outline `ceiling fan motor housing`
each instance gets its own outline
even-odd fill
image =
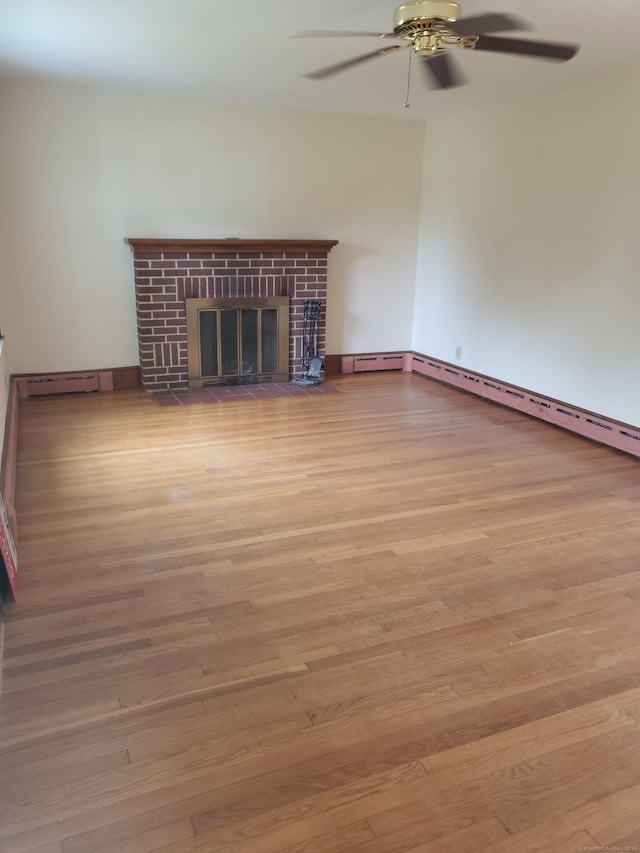
[[[461,16],[461,8],[458,3],[447,0],[415,0],[415,2],[407,3],[400,6],[394,11],[394,32],[401,32],[406,28],[418,24],[426,24],[432,21],[454,22]]]

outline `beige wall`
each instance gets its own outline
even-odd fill
[[[592,84],[567,88],[483,112],[468,112],[427,126],[419,258],[413,341],[414,349],[454,362],[456,346],[461,346],[463,366],[633,424],[640,425],[640,396],[636,393],[640,306],[640,255],[638,190],[640,138],[640,71],[636,70]]]
[[[4,119],[0,139],[0,203],[5,214],[0,243],[7,275],[2,304],[14,372],[111,367],[138,363],[131,254],[124,237],[302,237],[335,238],[341,242],[330,254],[327,351],[333,353],[409,347],[410,342],[420,198],[420,174],[424,136],[423,123],[346,116],[249,109],[177,97],[97,88],[6,80],[0,86],[0,105]],[[393,170],[402,163],[400,180]]]
[[[341,244],[330,253],[327,350],[331,353],[412,348],[454,362],[456,345],[462,347],[461,365],[636,425],[640,424],[640,401],[634,391],[640,300],[636,177],[638,173],[640,72],[634,71],[591,84],[562,89],[482,112],[470,112],[438,120],[424,128],[421,123],[306,113],[251,110],[183,98],[87,87],[11,81],[0,83],[0,196],[1,318],[15,373],[137,364],[131,253],[123,241],[126,236],[183,237],[265,236],[338,238]]]

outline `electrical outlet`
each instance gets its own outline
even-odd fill
[[[456,360],[460,360],[462,356],[462,348],[459,344],[455,349],[455,358]]]

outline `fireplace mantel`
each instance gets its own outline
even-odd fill
[[[151,238],[127,238],[126,241],[135,252],[206,252],[221,253],[282,252],[286,253],[297,252],[323,252],[327,253],[339,242],[336,240],[312,239],[270,239],[266,238],[256,239],[233,238],[217,239],[185,239]]]

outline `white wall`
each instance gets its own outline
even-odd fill
[[[427,127],[413,349],[453,362],[457,344],[463,348],[460,365],[632,424],[640,424],[637,370],[640,306],[640,255],[638,182],[640,178],[640,70],[636,70],[593,84],[567,88],[488,111],[462,113]]]
[[[5,80],[0,85],[0,203],[4,217],[0,245],[5,271],[2,323],[10,340],[13,372],[114,367],[138,363],[131,250],[123,243],[124,237],[242,237],[335,238],[341,242],[329,255],[327,353],[409,348],[415,279],[424,126],[418,122],[240,108],[173,96],[66,85]],[[398,180],[394,170],[400,162],[404,179]]]

